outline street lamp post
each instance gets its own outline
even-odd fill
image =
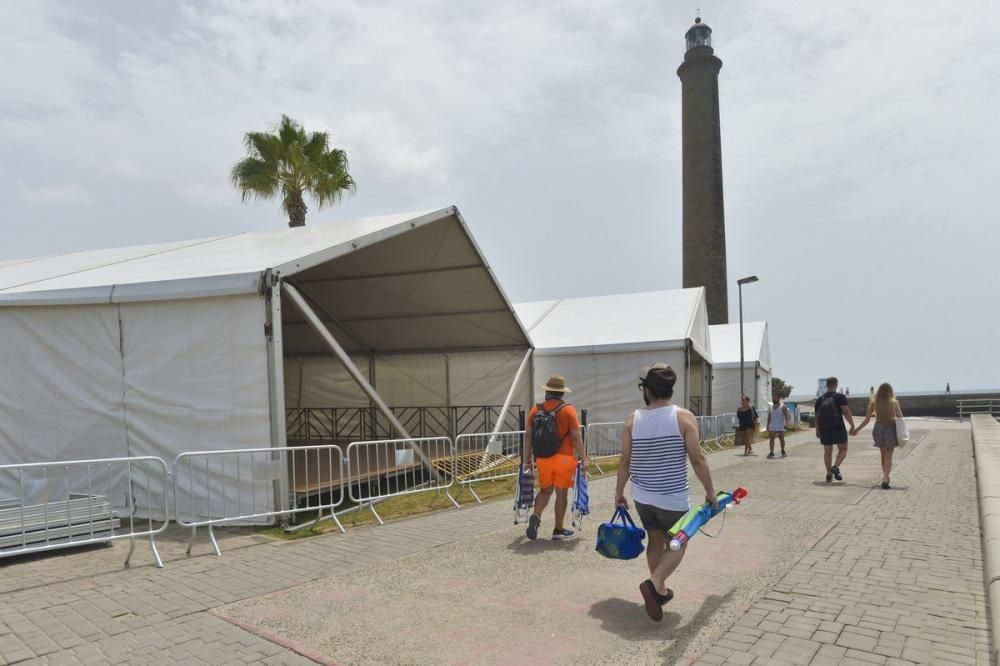
[[[744,343],[743,322],[742,299],[742,285],[756,282],[760,279],[756,275],[752,275],[737,280],[739,296],[739,320],[740,342],[740,383],[741,393],[740,397],[741,403],[743,395],[747,395],[744,383]]]

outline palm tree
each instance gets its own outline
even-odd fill
[[[355,192],[355,183],[348,170],[347,156],[343,150],[329,147],[329,134],[322,132],[306,133],[301,124],[284,115],[274,132],[248,132],[244,140],[248,156],[234,165],[231,174],[233,184],[241,193],[243,203],[250,199],[270,199],[280,194],[282,209],[289,216],[289,227],[304,227],[307,208],[303,195],[308,192],[316,201],[319,208],[339,202],[345,194]]]

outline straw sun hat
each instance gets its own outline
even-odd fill
[[[553,375],[547,381],[545,385],[541,386],[542,389],[549,392],[566,393],[572,392],[570,388],[566,384],[565,376]]]

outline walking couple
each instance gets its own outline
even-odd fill
[[[826,468],[826,481],[843,481],[843,476],[840,467],[847,455],[848,443],[848,431],[844,423],[845,417],[850,424],[850,435],[855,436],[866,427],[874,415],[876,421],[873,432],[874,446],[880,449],[882,473],[881,487],[887,490],[890,486],[890,476],[894,449],[901,444],[897,437],[895,421],[904,417],[891,385],[885,382],[875,391],[868,405],[865,419],[856,427],[846,396],[836,391],[838,383],[837,377],[829,377],[826,382],[827,391],[817,399],[815,407],[816,434],[824,448],[824,461]],[[838,449],[836,461],[833,461],[832,450],[835,445]]]

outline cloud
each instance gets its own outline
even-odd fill
[[[29,206],[35,207],[53,205],[63,206],[74,205],[80,206],[92,204],[93,196],[83,187],[76,183],[69,183],[64,185],[54,186],[29,187],[20,182],[17,187],[17,195],[19,200]]]
[[[361,188],[371,183],[416,192],[443,192],[453,180],[492,170],[491,153],[520,150],[503,139],[535,125],[539,115],[566,113],[566,91],[616,106],[628,103],[620,90],[572,90],[581,79],[604,79],[626,52],[621,46],[634,39],[640,25],[611,2],[474,4],[457,8],[452,2],[340,3],[334,13],[325,2],[183,4],[172,31],[136,33],[142,29],[106,21],[95,25],[87,11],[66,4],[35,11],[8,30],[23,38],[0,50],[6,62],[35,62],[7,91],[45,112],[40,114],[13,113],[2,120],[24,147],[39,148],[54,160],[56,147],[79,169],[105,171],[114,164],[117,176],[158,181],[188,201],[216,206],[232,195],[227,170],[242,153],[242,132],[266,129],[284,113],[332,130],[335,144],[346,147]],[[633,137],[636,113],[616,124],[617,113],[611,108],[601,117],[607,127]],[[95,47],[94,31],[126,35],[117,53]],[[557,133],[533,142],[549,145]],[[91,39],[73,39],[83,30]],[[45,36],[34,44],[28,34]],[[142,169],[127,168],[141,161]]]
[[[680,86],[675,74],[695,5],[650,0],[459,3],[444,0],[222,1],[209,3],[119,3],[99,11],[70,2],[20,2],[0,26],[0,162],[14,218],[29,209],[37,224],[8,235],[8,256],[228,233],[285,224],[276,201],[242,205],[228,178],[230,166],[243,155],[242,133],[272,127],[284,113],[331,134],[334,145],[346,148],[359,192],[333,211],[309,210],[314,221],[459,204],[511,298],[521,300],[680,286]],[[999,12],[987,0],[970,0],[959,17],[948,3],[849,0],[822,4],[780,0],[715,0],[703,7],[723,66],[720,78],[729,275],[759,274],[762,282],[743,294],[748,317],[770,319],[776,373],[803,387],[832,370],[856,388],[902,367],[903,386],[931,385],[957,365],[982,384],[995,382],[995,370],[980,362],[1000,321],[988,308],[962,308],[966,302],[990,302],[996,219],[991,199],[1000,126],[992,117],[1000,104]],[[557,244],[566,280],[542,285],[532,266],[547,265]],[[961,349],[928,357],[928,340],[954,340],[956,320],[962,320]],[[57,204],[95,202],[70,231]],[[638,257],[657,256],[656,275],[636,268]],[[817,285],[829,283],[829,299],[817,299]]]

